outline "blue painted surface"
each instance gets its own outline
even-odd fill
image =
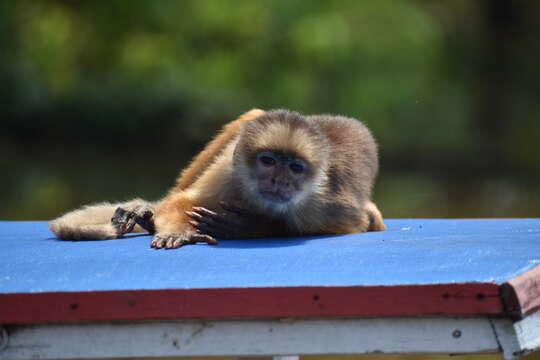
[[[502,282],[540,264],[540,219],[470,220],[415,219],[411,220],[386,220],[389,230],[384,232],[321,237],[253,240],[223,241],[217,246],[202,244],[188,246],[175,250],[154,250],[149,247],[150,236],[138,236],[115,240],[74,242],[56,240],[45,222],[0,222],[0,293],[56,291],[236,287],[267,286],[340,285],[376,285],[421,284],[459,282]]]

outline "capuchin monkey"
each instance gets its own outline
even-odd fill
[[[128,232],[147,231],[154,234],[150,247],[170,249],[197,242],[216,244],[216,239],[273,237],[352,233],[385,230],[380,211],[370,199],[372,189],[378,170],[377,146],[369,130],[358,120],[341,116],[321,115],[305,115],[285,110],[263,111],[255,108],[228,124],[218,134],[179,176],[175,185],[162,200],[152,203],[137,199],[122,203],[103,203],[84,207],[66,214],[50,222],[50,228],[58,238],[72,240],[117,238]]]

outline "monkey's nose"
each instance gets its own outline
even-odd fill
[[[280,188],[287,189],[291,186],[290,181],[282,179],[271,178],[271,182],[275,189],[276,188]]]
[[[291,185],[292,184],[288,181],[278,181],[278,183],[277,184],[279,189],[288,190],[290,189]]]

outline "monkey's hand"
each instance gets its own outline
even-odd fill
[[[186,211],[187,215],[193,219],[189,223],[199,232],[215,238],[226,239],[235,239],[249,237],[249,229],[261,219],[254,219],[255,215],[241,208],[230,204],[220,203],[220,205],[225,212],[220,213],[201,207],[193,207],[191,211]]]
[[[212,236],[192,231],[182,233],[174,234],[159,234],[155,235],[151,242],[150,247],[157,249],[165,248],[166,249],[173,249],[178,248],[184,245],[197,243],[202,242],[212,245],[217,244],[217,240]]]
[[[148,205],[141,205],[131,206],[121,206],[116,209],[111,219],[111,223],[119,235],[123,235],[132,231],[136,224],[140,226],[152,234],[155,232],[154,221],[153,217],[154,213],[152,208]]]

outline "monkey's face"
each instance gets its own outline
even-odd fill
[[[233,158],[235,180],[239,185],[238,189],[242,197],[259,210],[264,212],[268,211],[276,215],[292,214],[300,209],[313,194],[319,191],[319,185],[323,183],[329,150],[327,139],[316,123],[299,114],[281,110],[275,110],[266,113],[244,124],[238,138],[238,142],[235,148]]]
[[[266,202],[278,204],[285,204],[291,201],[302,191],[302,187],[305,182],[310,170],[307,163],[303,160],[297,157],[274,151],[260,151],[255,155],[253,170],[253,174],[257,182],[257,189],[262,199]]]

